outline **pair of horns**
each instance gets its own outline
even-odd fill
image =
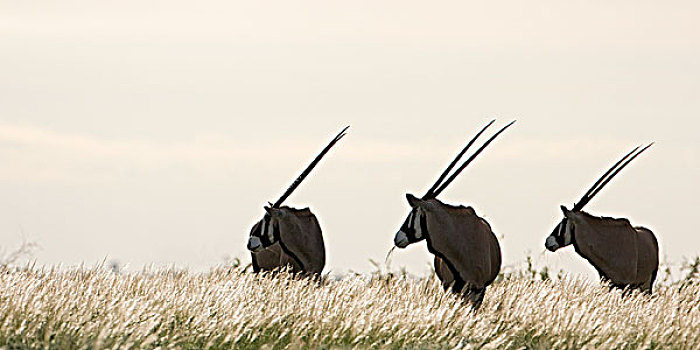
[[[479,131],[469,142],[443,172],[435,183],[421,199],[429,199],[436,198],[465,168],[498,136],[515,122],[515,120],[511,122],[502,128],[491,137],[449,177],[443,183],[443,181],[448,174],[454,167],[466,152],[474,143],[479,136],[490,126],[496,121],[494,119]]]
[[[579,211],[595,197],[602,189],[609,182],[624,168],[634,159],[647,149],[653,145],[653,142],[639,150],[640,146],[638,146],[623,157],[598,179],[593,185],[573,207],[572,211]]]
[[[346,135],[345,132],[350,126],[347,126],[337,134],[330,142],[316,157],[307,167],[296,179],[289,187],[281,197],[273,204],[271,204],[272,208],[279,208],[281,205],[294,191],[309,174],[325,155],[340,139]]]

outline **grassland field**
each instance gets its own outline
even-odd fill
[[[168,268],[116,273],[103,266],[66,268],[29,266],[0,268],[0,347],[6,349],[236,349],[335,348],[556,349],[700,349],[700,282],[697,278],[697,258],[695,268],[682,280],[658,283],[652,296],[636,293],[625,295],[602,284],[571,276],[549,279],[546,272],[529,270],[504,275],[488,289],[482,307],[476,311],[457,297],[444,291],[434,276],[416,277],[400,274],[379,272],[369,275],[348,275],[339,279],[325,277],[320,281],[296,278],[288,274],[255,274],[243,267],[218,268],[201,274]]]

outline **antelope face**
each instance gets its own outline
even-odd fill
[[[270,209],[269,207],[265,207],[267,214],[264,215],[263,219],[253,226],[250,235],[247,247],[251,252],[256,252],[269,247],[278,241],[280,236],[279,231],[279,224],[277,218],[283,213],[277,209]]]
[[[407,198],[412,207],[412,209],[407,218],[394,238],[395,247],[404,248],[411,244],[423,240],[427,235],[427,223],[424,209],[419,206],[421,200],[407,193]]]
[[[560,223],[556,226],[551,234],[547,238],[545,242],[545,248],[553,252],[560,248],[564,247],[571,244],[573,239],[573,235],[574,227],[572,222],[568,218],[568,213],[571,213],[563,206],[561,206],[562,210],[564,213],[564,217]]]

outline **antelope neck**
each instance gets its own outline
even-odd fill
[[[437,256],[444,261],[452,273],[454,277],[454,282],[452,288],[453,291],[457,293],[461,293],[466,283],[464,279],[462,278],[452,262],[443,254],[435,249],[434,248],[430,236],[426,231],[425,237],[428,249],[431,253]]]
[[[301,261],[296,254],[289,249],[284,243],[280,237],[278,241],[284,253],[292,257],[295,262],[299,265],[302,271],[306,271],[305,267]]]

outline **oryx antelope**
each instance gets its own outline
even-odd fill
[[[325,248],[320,225],[315,215],[308,208],[297,209],[286,206],[281,206],[284,201],[300,184],[330,149],[344,136],[348,126],[335,136],[275,203],[264,207],[266,213],[261,220],[254,225],[250,233],[247,248],[251,251],[253,268],[255,272],[274,270],[283,267],[289,266],[291,272],[297,273],[320,274],[325,264]]]
[[[607,217],[595,217],[581,210],[616,175],[634,159],[651,146],[653,143],[641,149],[635,148],[616,163],[596,182],[569,211],[563,204],[561,207],[564,217],[547,238],[545,244],[545,248],[553,252],[562,247],[573,245],[576,252],[591,263],[598,272],[602,280],[609,282],[612,286],[620,288],[639,289],[647,293],[651,293],[658,268],[658,245],[655,235],[648,229],[641,227],[633,227],[627,219],[619,219]]]
[[[501,265],[501,255],[499,243],[488,222],[477,215],[474,209],[470,207],[447,205],[436,198],[496,137],[515,122],[514,121],[502,128],[489,139],[448,178],[443,183],[444,179],[478,137],[492,124],[495,120],[485,126],[462,150],[422,198],[418,198],[410,194],[405,195],[412,210],[394,238],[394,242],[397,247],[404,248],[413,243],[426,240],[428,250],[435,256],[434,261],[435,270],[445,289],[459,294],[472,301],[474,306],[478,307],[483,299],[486,287],[492,283],[497,276]]]

